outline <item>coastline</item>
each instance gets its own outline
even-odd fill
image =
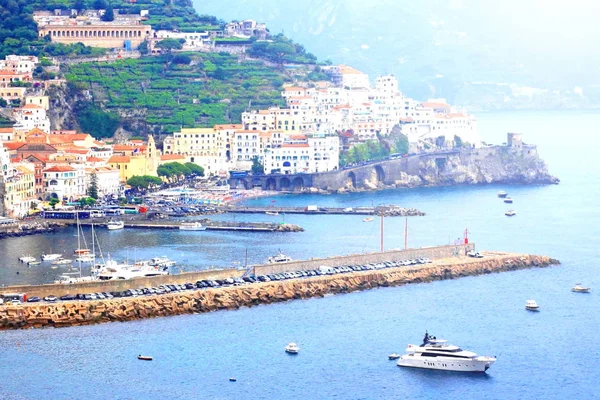
[[[383,270],[362,271],[335,275],[292,279],[288,281],[256,283],[247,285],[179,292],[162,295],[122,298],[108,300],[74,301],[55,303],[27,303],[23,305],[0,307],[0,330],[75,326],[117,321],[121,322],[139,319],[226,310],[285,301],[358,291],[381,287],[386,287],[479,275],[561,264],[558,260],[549,257],[523,254],[496,252],[482,252],[486,258],[478,259],[463,256],[439,259],[430,264],[413,267],[396,267]]]

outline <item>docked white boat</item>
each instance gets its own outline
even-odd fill
[[[446,340],[437,339],[431,336],[426,333],[423,344],[419,346],[410,344],[406,350],[407,354],[401,356],[397,364],[398,366],[420,368],[452,371],[473,372],[485,372],[496,361],[496,357],[486,356],[480,356],[473,352],[466,351],[456,346],[448,344]]]
[[[94,266],[93,271],[95,271],[99,280],[119,280],[130,279],[138,277],[149,277],[169,274],[168,267],[162,266],[137,265],[125,264],[120,264],[113,260],[109,260],[103,265],[98,265]]]
[[[58,259],[62,257],[62,254],[56,253],[51,253],[47,254],[42,254],[41,256],[41,260],[44,261],[53,261]]]
[[[36,261],[35,257],[34,257],[30,255],[24,255],[20,257],[19,256],[19,260],[24,263],[28,263]]]
[[[525,307],[527,310],[534,311],[539,311],[539,306],[535,300],[527,300],[526,303]]]
[[[59,259],[58,259],[53,262],[52,261],[52,265],[61,265],[72,264],[73,262],[73,260],[71,259],[67,259],[61,258]]]
[[[96,257],[95,254],[89,253],[87,254],[83,254],[79,256],[74,260],[77,262],[86,263],[95,262]]]
[[[276,211],[272,212],[274,211],[266,211],[265,213],[266,215],[277,216],[280,214]]]
[[[206,230],[206,227],[201,224],[200,222],[183,222],[179,227],[180,230],[193,231],[202,231]]]
[[[590,291],[590,289],[591,288],[582,286],[580,283],[576,283],[574,287],[572,289],[573,292],[582,293],[589,293]]]
[[[149,265],[155,267],[171,267],[175,265],[177,263],[174,261],[169,259],[165,256],[161,256],[159,257],[155,257],[151,259]]]
[[[123,229],[124,227],[124,222],[122,221],[109,221],[106,226],[110,230],[116,230]]]
[[[299,346],[295,343],[291,342],[285,348],[285,352],[289,353],[290,354],[298,354],[299,350],[300,350]]]
[[[267,259],[267,263],[272,264],[276,263],[280,263],[291,262],[292,260],[292,258],[288,256],[287,256],[280,252],[280,253],[274,256],[272,256]]]

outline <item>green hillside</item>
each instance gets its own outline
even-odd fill
[[[239,63],[237,57],[226,53],[181,53],[173,59],[170,55],[121,60],[111,63],[86,63],[70,65],[64,76],[80,90],[90,90],[95,104],[109,111],[117,111],[125,119],[144,120],[150,127],[149,131],[153,133],[170,133],[182,127],[210,126],[226,123],[240,123],[242,111],[249,108],[256,109],[283,104],[280,93],[285,78],[281,73],[256,61]],[[176,64],[177,59],[191,60],[189,64]]]

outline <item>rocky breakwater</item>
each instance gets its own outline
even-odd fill
[[[1,227],[0,228],[0,239],[8,237],[15,237],[31,235],[54,232],[58,228],[64,226],[61,223],[45,221],[41,220],[42,221],[37,221],[17,222],[13,224],[7,224]]]
[[[146,318],[215,311],[300,299],[364,290],[379,287],[385,287],[478,275],[560,264],[557,260],[543,256],[499,253],[485,253],[486,257],[482,259],[473,259],[464,257],[440,260],[433,263],[419,266],[393,268],[382,270],[366,271],[276,282],[257,283],[248,285],[214,289],[207,289],[160,295],[89,301],[76,301],[47,304],[42,303],[0,307],[0,329],[9,329],[55,327],[86,325],[105,322],[126,321]]]

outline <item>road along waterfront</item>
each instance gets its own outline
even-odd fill
[[[137,297],[121,298],[108,300],[74,301],[49,304],[29,304],[15,306],[11,305],[0,308],[0,329],[59,327],[94,324],[104,322],[136,320],[145,318],[232,309],[249,306],[343,293],[374,288],[426,282],[506,271],[553,265],[560,262],[549,257],[510,253],[486,252],[483,258],[476,259],[464,256],[436,260],[430,264],[408,267],[399,267],[306,278],[295,279],[279,282],[258,282],[246,285]]]

